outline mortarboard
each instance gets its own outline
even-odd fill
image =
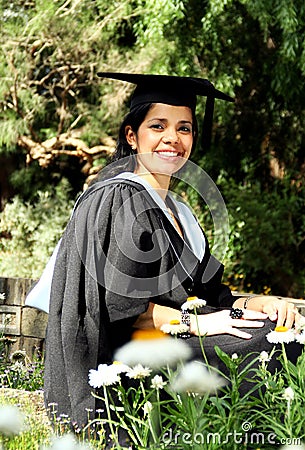
[[[137,106],[146,103],[163,103],[178,106],[188,106],[195,112],[197,96],[202,96],[207,97],[203,125],[203,134],[202,139],[204,148],[208,148],[211,141],[211,136],[213,119],[214,103],[215,98],[227,101],[234,102],[233,98],[215,88],[213,84],[208,80],[199,78],[162,75],[125,73],[107,72],[99,72],[96,74],[100,77],[115,79],[135,84],[136,86],[130,101],[130,112]]]

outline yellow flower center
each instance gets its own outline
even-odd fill
[[[154,329],[136,330],[132,335],[132,340],[151,340],[163,338],[167,338],[166,334],[164,334],[161,330],[152,328]]]
[[[285,326],[277,326],[275,329],[276,332],[284,332],[288,331],[288,328]]]
[[[172,325],[180,325],[180,321],[176,319],[174,319],[169,322],[171,326]]]
[[[197,300],[199,298],[196,296],[191,296],[193,297],[189,297],[188,296],[187,301],[189,301]]]

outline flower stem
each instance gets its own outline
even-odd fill
[[[204,361],[209,371],[210,371],[210,367],[207,358],[204,348],[203,343],[203,338],[199,332],[198,335],[200,346]],[[198,309],[194,308],[195,318],[196,316],[196,322],[197,330],[199,330],[199,324],[197,310]]]
[[[110,410],[108,394],[107,389],[108,388],[104,385],[103,384],[104,398],[107,414],[108,419],[109,423],[109,426],[112,438],[115,442],[116,445],[119,445],[115,436],[116,436],[114,427],[113,426],[111,414]],[[120,447],[121,446],[117,447],[120,448]]]

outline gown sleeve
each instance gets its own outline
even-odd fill
[[[158,221],[156,216],[157,212],[145,199],[145,191],[134,189],[129,185],[122,183],[111,189],[106,190],[103,195],[89,200],[81,204],[75,218],[75,229],[76,243],[81,261],[89,275],[99,287],[99,301],[103,301],[110,322],[126,319],[137,316],[146,311],[150,300],[154,295],[157,284],[161,258],[158,235]]]

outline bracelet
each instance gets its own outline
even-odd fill
[[[179,333],[179,337],[183,339],[188,339],[191,337],[190,330],[191,319],[190,318],[190,314],[187,310],[183,309],[181,311],[181,324],[187,325],[188,329],[188,331],[181,333]]]
[[[249,295],[245,300],[243,305],[243,309],[247,309],[248,303],[250,299],[256,296],[257,295]]]
[[[189,328],[190,326],[191,321],[190,317],[190,314],[188,310],[184,309],[182,309],[181,312],[181,323],[182,323],[188,326]]]

